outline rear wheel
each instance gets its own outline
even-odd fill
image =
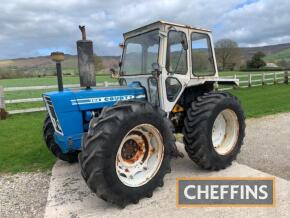
[[[216,152],[221,155],[225,155],[227,154],[234,149],[238,140],[239,132],[239,126],[238,119],[236,114],[233,110],[229,109],[225,109],[219,113],[214,122],[212,129],[212,140],[213,146]]]
[[[82,174],[88,185],[101,199],[118,205],[123,207],[130,203],[137,203],[142,197],[151,197],[155,188],[163,185],[163,179],[166,173],[170,173],[170,162],[172,150],[175,145],[175,140],[171,123],[166,117],[166,114],[160,110],[145,102],[139,102],[132,101],[128,102],[122,102],[110,108],[104,109],[100,117],[93,119],[90,124],[90,128],[88,133],[84,138],[82,151],[79,156]]]
[[[245,119],[243,111],[236,97],[235,97],[228,93],[222,92],[210,92],[198,97],[196,101],[193,101],[190,107],[187,111],[187,115],[184,123],[184,127],[183,131],[185,148],[189,156],[196,164],[205,169],[212,170],[216,170],[223,169],[230,165],[239,152],[245,135]]]
[[[70,163],[73,163],[78,161],[78,152],[64,153],[61,150],[58,144],[57,145],[54,139],[54,133],[55,131],[51,120],[48,114],[44,122],[43,131],[43,137],[46,144],[49,150],[58,158],[64,161],[66,161]]]

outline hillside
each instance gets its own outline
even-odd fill
[[[0,78],[27,77],[35,76],[52,75],[55,73],[55,65],[51,60],[49,56],[39,57],[23,58],[8,60],[0,60]],[[258,47],[242,47],[241,50],[243,61],[248,60],[252,57],[255,52],[261,51],[266,54],[265,61],[270,62],[277,63],[282,60],[290,62],[290,42],[285,44],[281,44],[273,45]],[[77,56],[67,54],[65,56],[65,60],[62,64],[63,68],[63,73],[69,75],[74,75],[78,73],[77,64]],[[96,73],[109,73],[110,68],[118,66],[120,56],[101,56],[102,61],[104,68],[102,71]]]
[[[272,54],[268,55],[264,58],[267,61],[271,61],[275,62],[283,60],[290,61],[290,48],[283,50],[277,53]]]
[[[50,56],[43,56],[41,57],[21,58],[17,59],[7,60],[0,60],[0,78],[23,77],[35,76],[52,75],[55,73],[55,63],[51,60]],[[65,55],[65,61],[62,62],[63,73],[69,75],[73,75],[78,73],[77,65],[77,56],[73,55]],[[102,56],[102,61],[104,69],[98,73],[109,73],[109,69],[114,66],[117,66],[119,61],[119,57],[109,56]]]
[[[285,44],[281,44],[265,46],[257,47],[242,47],[241,50],[242,56],[245,60],[249,60],[253,55],[255,53],[259,51],[263,52],[266,56],[270,57],[269,60],[273,61],[274,59],[278,57],[276,56],[275,55],[286,50],[289,50],[288,52],[290,52],[290,42]]]

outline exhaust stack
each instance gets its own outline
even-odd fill
[[[78,63],[79,72],[80,78],[80,86],[83,87],[89,88],[93,86],[96,86],[96,80],[95,67],[94,60],[93,43],[91,40],[87,40],[86,35],[86,31],[85,26],[79,26],[79,28],[82,34],[82,40],[78,40],[77,43]]]

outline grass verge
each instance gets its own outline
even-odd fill
[[[0,120],[0,173],[6,173],[10,172],[13,173],[25,171],[27,172],[41,170],[47,170],[51,169],[56,159],[51,155],[43,141],[42,136],[42,124],[45,116],[45,112],[37,112],[39,113],[22,114],[10,116],[7,120]]]
[[[39,77],[41,78],[35,77],[29,78],[9,79],[4,79],[0,80],[0,86],[7,87],[15,87],[34,86],[57,85],[57,80],[56,76],[49,76],[45,77]],[[64,84],[79,84],[79,77],[77,76],[64,76],[63,79]],[[96,77],[96,81],[100,83],[105,81],[112,82],[117,81],[110,77],[110,75],[107,76],[103,75],[97,75]]]
[[[257,117],[284,112],[290,111],[290,85],[280,84],[282,85],[272,85],[261,87],[256,87],[244,89],[239,89],[229,91],[240,99],[245,112],[247,118]]]

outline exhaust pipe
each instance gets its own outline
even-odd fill
[[[78,63],[80,80],[80,86],[83,87],[89,88],[93,86],[96,86],[96,82],[95,65],[94,60],[93,43],[91,40],[87,40],[85,26],[79,26],[79,28],[82,34],[82,40],[78,40],[76,44],[77,44]]]

